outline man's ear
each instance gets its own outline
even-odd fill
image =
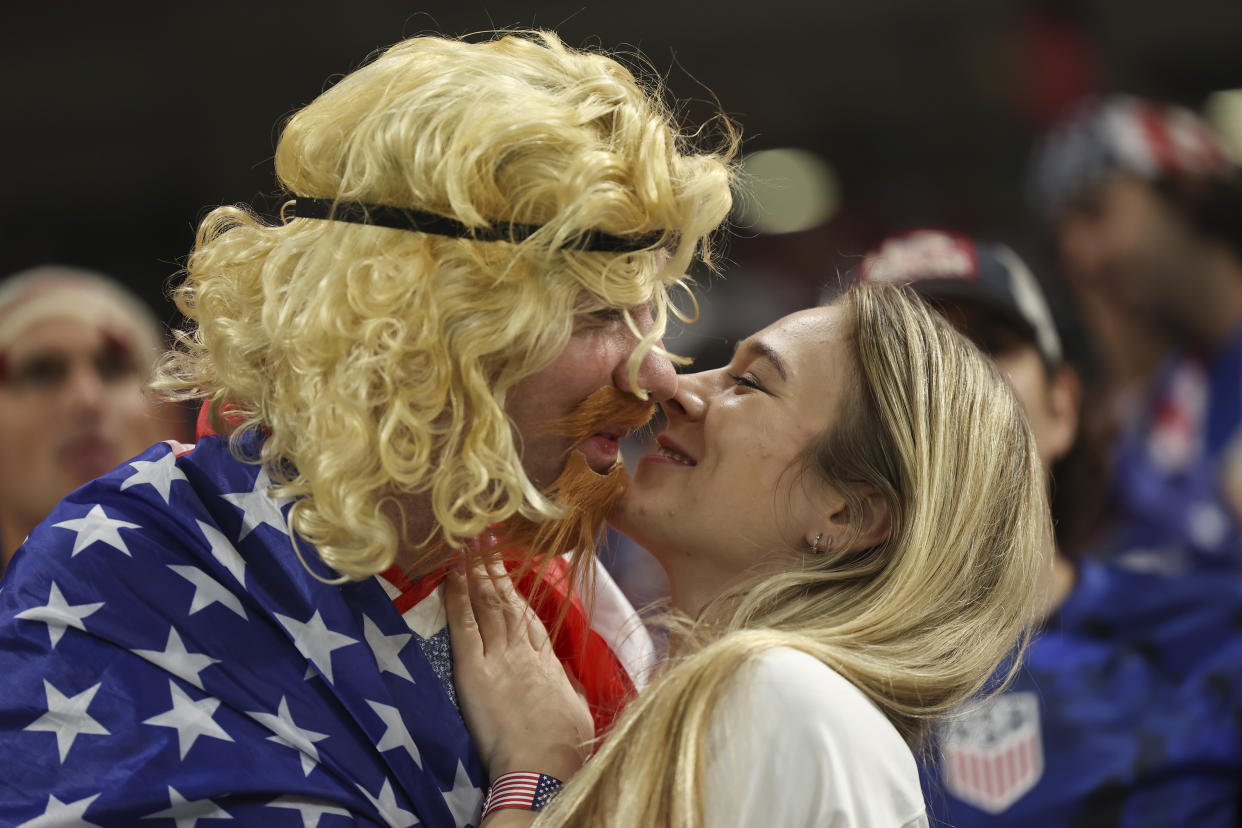
[[[855,552],[873,547],[887,540],[892,529],[890,512],[886,501],[874,487],[864,485],[860,487],[861,503],[861,515],[855,516],[850,506],[844,501],[831,513],[827,535],[833,539],[832,550],[842,550],[842,545],[850,541],[848,548],[842,551]],[[859,534],[850,542],[857,528]]]
[[[1077,373],[1069,364],[1061,364],[1050,378],[1048,388],[1048,421],[1049,429],[1047,437],[1046,455],[1053,464],[1066,456],[1074,444],[1078,432],[1082,387]]]

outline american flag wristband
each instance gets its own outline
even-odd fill
[[[531,772],[514,772],[502,774],[493,782],[485,799],[481,821],[486,819],[494,811],[505,809],[519,809],[537,812],[543,810],[553,797],[559,792],[563,785],[561,781],[548,775]]]

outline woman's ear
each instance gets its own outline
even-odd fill
[[[873,486],[862,485],[859,490],[861,515],[855,516],[849,504],[843,500],[830,516],[827,535],[832,538],[832,550],[842,550],[843,545],[850,542],[844,551],[855,552],[873,547],[887,540],[891,530],[891,517],[887,502]],[[857,537],[850,541],[857,529]]]

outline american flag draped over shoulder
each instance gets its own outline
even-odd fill
[[[378,579],[332,587],[313,578],[295,556],[284,516],[288,504],[266,496],[269,481],[259,467],[234,460],[223,439],[207,436],[193,450],[162,443],[67,497],[30,537],[6,574],[0,600],[0,825],[214,825],[218,819],[265,826],[387,825],[468,826],[478,821],[485,783],[483,767],[449,695]]]

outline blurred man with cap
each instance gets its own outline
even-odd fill
[[[1238,516],[1242,509],[1242,315],[1242,174],[1208,124],[1186,109],[1123,96],[1085,104],[1046,137],[1036,156],[1032,188],[1055,233],[1064,269],[1102,362],[1104,375],[1092,392],[1091,414],[1103,416],[1120,429],[1112,496],[1116,519],[1110,550],[1125,552],[1132,565],[1166,569],[1242,567]]]
[[[183,436],[185,428],[174,407],[161,403],[144,389],[164,342],[157,321],[144,304],[114,281],[97,273],[61,266],[46,266],[13,275],[0,288],[0,572],[26,536],[63,496],[165,437]]]
[[[926,766],[927,805],[940,824],[956,826],[1232,826],[1237,824],[1242,768],[1242,583],[1200,574],[1171,575],[1135,572],[1105,561],[1068,555],[1062,545],[1050,542],[1045,579],[1046,601],[1022,669],[1005,692],[954,717],[940,735],[939,754]],[[994,360],[1025,407],[1046,468],[1074,453],[1081,405],[1077,375],[1063,359],[1060,338],[1037,281],[1011,249],[936,230],[922,230],[889,239],[865,259],[857,274],[860,280],[909,283]],[[1076,504],[1054,498],[1054,515],[1061,536]]]

